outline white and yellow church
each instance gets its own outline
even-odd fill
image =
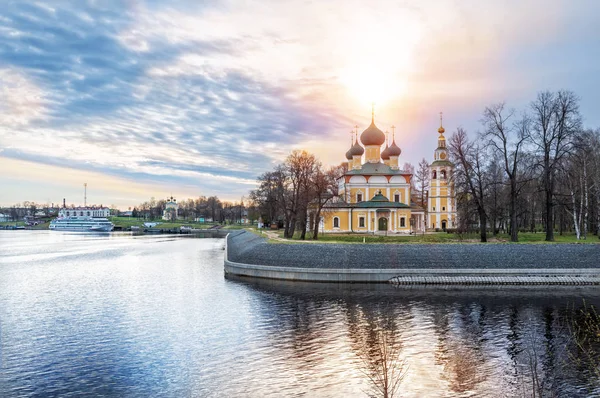
[[[339,200],[329,204],[323,211],[322,230],[326,232],[382,233],[399,234],[421,233],[427,230],[443,230],[456,227],[457,223],[455,194],[452,179],[454,165],[449,161],[442,122],[439,129],[438,146],[434,153],[434,159],[430,166],[430,182],[426,209],[413,202],[411,192],[411,180],[413,176],[409,171],[401,170],[399,164],[402,151],[395,141],[395,134],[392,135],[392,143],[388,142],[386,135],[375,125],[373,112],[371,125],[361,133],[359,144],[358,133],[346,155],[349,170],[338,180],[339,188]]]

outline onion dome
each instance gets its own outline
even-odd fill
[[[349,152],[351,155],[352,156],[362,156],[364,153],[364,148],[356,141],[354,145],[352,147]]]
[[[385,141],[385,134],[379,129],[375,125],[373,120],[371,124],[367,129],[362,132],[361,137],[361,141],[364,146],[374,145],[381,146]]]
[[[401,150],[396,144],[394,139],[392,143],[387,149],[388,153],[388,156],[400,156],[401,152]]]
[[[438,133],[442,134],[446,131],[445,130],[441,125],[439,129],[438,128]]]
[[[389,160],[390,158],[390,152],[389,154],[390,147],[386,145],[386,147],[381,153],[381,158],[384,160]]]
[[[353,147],[351,147],[346,153],[345,155],[347,160],[351,160],[353,159],[352,150]]]

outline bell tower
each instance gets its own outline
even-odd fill
[[[454,169],[454,164],[449,160],[445,137],[444,136],[445,130],[443,126],[442,112],[440,112],[440,126],[438,130],[439,135],[438,140],[438,146],[434,153],[434,160],[429,167],[430,171],[430,190],[428,200],[428,213],[427,228],[431,230],[445,230],[449,228],[456,228],[457,224],[456,205],[453,175]]]

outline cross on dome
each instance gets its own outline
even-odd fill
[[[440,126],[438,130],[439,133],[442,134],[446,131],[445,130],[443,126],[443,112],[440,112]]]

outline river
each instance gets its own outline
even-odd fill
[[[375,352],[384,345],[401,360],[394,365],[405,374],[398,391],[405,397],[480,397],[531,396],[534,387],[556,396],[583,397],[600,393],[597,376],[578,360],[584,356],[573,347],[572,330],[579,325],[568,317],[576,306],[600,304],[600,288],[553,287],[549,289],[495,288],[478,289],[400,288],[389,285],[351,285],[311,284],[225,279],[223,273],[224,240],[159,235],[133,237],[127,234],[93,235],[47,231],[0,231],[0,397],[104,396],[109,397],[365,397],[373,385],[366,375],[373,375]]]

